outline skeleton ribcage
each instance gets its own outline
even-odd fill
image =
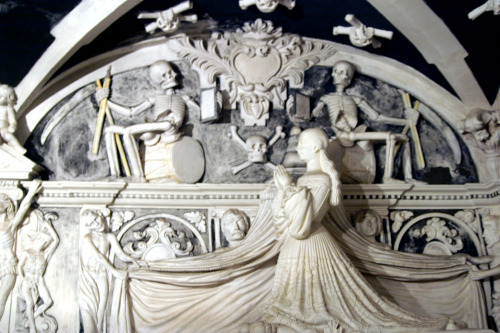
[[[340,121],[347,121],[352,130],[356,127],[358,119],[358,112],[357,105],[352,97],[345,95],[330,94],[322,97],[321,99],[327,106],[332,127],[336,127],[336,123]]]
[[[182,97],[177,95],[157,95],[154,110],[154,114],[156,121],[160,116],[164,116],[171,112],[178,114],[183,119],[185,112],[185,105],[184,101]]]

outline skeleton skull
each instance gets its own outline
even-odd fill
[[[345,87],[349,85],[351,81],[354,74],[354,66],[350,63],[346,61],[339,61],[334,65],[332,75],[334,83],[334,85],[341,85]]]
[[[152,81],[160,85],[162,89],[166,90],[175,87],[177,84],[176,77],[177,75],[171,66],[167,61],[161,60],[152,64],[149,69],[149,75]]]
[[[256,0],[256,5],[259,10],[264,13],[269,13],[275,10],[279,3],[279,1],[277,0]]]
[[[267,143],[266,139],[262,136],[258,135],[251,135],[246,141],[246,147],[248,155],[248,161],[255,163],[267,163],[267,158],[266,154],[267,152]]]

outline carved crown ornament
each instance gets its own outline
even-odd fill
[[[331,46],[318,41],[303,40],[299,35],[283,33],[281,28],[275,28],[271,22],[258,19],[252,23],[247,22],[240,28],[233,32],[215,33],[207,41],[201,40],[193,40],[188,37],[184,37],[173,41],[172,47],[179,57],[188,60],[208,84],[215,86],[219,77],[219,83],[222,91],[226,91],[225,99],[222,104],[234,108],[237,101],[240,106],[241,114],[246,126],[257,125],[261,126],[266,124],[271,107],[284,109],[287,96],[287,87],[300,88],[304,82],[304,73],[307,69],[335,53],[335,49]]]

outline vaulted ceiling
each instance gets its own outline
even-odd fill
[[[289,10],[280,6],[274,13],[262,13],[254,6],[242,11],[237,0],[192,0],[194,6],[190,13],[196,13],[200,19],[212,19],[218,22],[219,27],[236,27],[247,21],[253,21],[258,18],[272,21],[276,27],[281,26],[285,32],[297,33],[304,36],[329,40],[350,45],[348,36],[334,36],[331,29],[336,25],[348,26],[344,19],[346,14],[353,14],[367,26],[394,31],[393,40],[382,40],[382,48],[365,47],[366,51],[394,59],[416,69],[463,100],[466,93],[457,90],[467,90],[472,80],[477,80],[476,86],[489,104],[499,105],[498,96],[500,79],[500,40],[498,33],[500,18],[489,11],[474,20],[468,20],[467,14],[487,0],[458,1],[454,0],[314,0],[310,1],[298,0],[295,9]],[[81,1],[74,0],[9,0],[0,2],[0,82],[14,86],[18,85],[38,59],[54,40],[50,33],[51,29]],[[164,10],[180,2],[168,0],[144,0],[115,22],[94,40],[76,52],[60,70],[64,70],[81,61],[119,46],[128,44],[141,39],[153,37],[144,31],[145,21],[136,19],[139,12]],[[460,48],[461,52],[456,52],[457,56],[466,57],[463,66],[452,76],[445,68],[456,53],[439,58],[439,52],[448,49]],[[446,33],[448,29],[457,41],[448,45],[449,39],[442,39],[440,33]],[[461,77],[462,68],[470,68],[473,78]],[[425,53],[431,48],[439,49],[433,56]],[[445,23],[438,29],[429,23],[441,22]],[[456,81],[461,79],[467,81],[457,88]],[[444,62],[438,69],[440,60]],[[423,8],[429,11],[419,11]]]

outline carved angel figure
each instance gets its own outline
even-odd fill
[[[125,262],[132,262],[138,267],[140,266],[136,260],[123,251],[115,235],[107,231],[107,227],[106,218],[102,212],[96,209],[85,209],[81,214],[82,223],[86,225],[89,231],[82,239],[80,250],[80,267],[78,289],[78,300],[84,332],[102,332],[109,292],[109,285],[110,275],[123,280],[127,279],[127,271],[122,270],[115,268],[108,258],[111,248],[121,260]]]
[[[4,194],[0,194],[0,318],[2,317],[7,300],[15,284],[17,272],[17,261],[14,248],[16,233],[17,229],[23,220],[31,205],[32,200],[40,188],[41,181],[35,180],[32,183],[26,196],[23,200],[17,212],[14,204],[10,198]]]
[[[298,145],[298,153],[301,159],[307,163],[307,173],[299,179],[296,185],[292,184],[291,178],[282,165],[275,171],[275,181],[278,191],[273,210],[275,230],[279,233],[285,233],[285,240],[281,249],[276,269],[269,308],[263,318],[266,327],[284,327],[297,332],[314,331],[343,332],[398,332],[412,330],[422,332],[428,330],[443,329],[452,324],[448,319],[424,319],[406,311],[377,294],[350,261],[342,249],[321,223],[329,208],[340,204],[341,197],[339,175],[325,153],[328,143],[328,136],[321,129],[307,129],[300,134]]]

